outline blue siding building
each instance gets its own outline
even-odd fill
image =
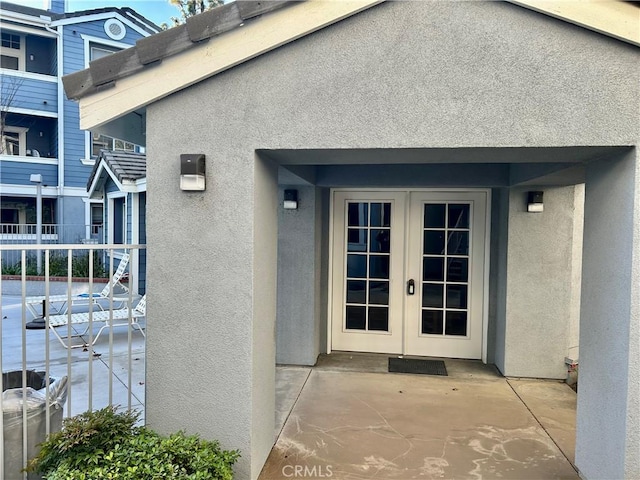
[[[58,243],[78,243],[91,239],[100,243],[110,241],[104,227],[109,218],[105,199],[87,194],[87,183],[98,156],[103,149],[133,153],[145,153],[142,146],[100,133],[80,131],[78,103],[66,99],[60,77],[88,67],[91,61],[132,46],[137,40],[161,31],[159,27],[129,8],[109,7],[77,12],[66,12],[66,1],[50,0],[50,9],[42,10],[4,2],[0,3],[1,60],[0,79],[1,88],[0,195],[0,242],[28,242],[35,240],[37,184],[31,182],[33,174],[41,176],[43,211],[42,221],[52,240]]]

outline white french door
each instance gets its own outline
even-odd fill
[[[482,357],[485,308],[485,281],[488,190],[456,191],[351,191],[335,190],[332,199],[333,238],[332,243],[331,317],[331,350],[339,350],[478,359]]]

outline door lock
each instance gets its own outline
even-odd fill
[[[407,295],[414,295],[415,293],[415,283],[413,279],[409,279],[407,283]]]

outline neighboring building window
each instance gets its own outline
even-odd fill
[[[26,135],[27,129],[25,128],[5,126],[3,131],[0,146],[0,155],[7,155],[26,156]]]
[[[103,226],[103,204],[93,203],[91,205],[91,236],[98,236],[101,234]]]
[[[96,157],[100,154],[100,150],[123,151],[134,153],[145,153],[144,147],[127,141],[100,134],[92,134],[92,156]]]
[[[22,70],[23,66],[21,65],[22,51],[22,47],[23,41],[20,35],[4,32],[2,32],[1,37],[0,53],[1,57],[1,68],[15,70]]]
[[[101,45],[97,45],[91,44],[90,47],[90,61],[96,60],[107,56],[113,54],[121,49]]]

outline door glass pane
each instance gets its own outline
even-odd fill
[[[351,278],[366,278],[366,270],[367,266],[366,264],[367,256],[363,255],[349,254],[347,257],[347,276]]]
[[[446,324],[445,335],[452,335],[465,336],[467,333],[467,312],[447,311],[446,316]]]
[[[389,279],[389,258],[388,254],[383,256],[370,256],[370,264],[369,277],[372,278]]]
[[[376,229],[372,229],[371,231],[370,251],[377,253],[390,253],[390,229],[380,230]]]
[[[372,227],[390,227],[391,203],[372,203],[371,206],[371,223],[370,223]]]
[[[445,228],[445,204],[425,204],[424,217],[424,228]]]
[[[447,300],[446,302],[447,308],[452,308],[467,309],[467,285],[447,285]]]
[[[346,299],[347,303],[366,304],[366,281],[362,281],[348,280],[347,283],[347,292]]]
[[[465,229],[469,228],[469,214],[470,206],[467,204],[449,204],[448,227],[451,228],[465,228]]]
[[[348,226],[367,226],[368,222],[368,203],[364,202],[350,202],[348,205]]]
[[[388,307],[369,307],[369,330],[382,331],[388,331]]]
[[[422,306],[426,307],[443,308],[443,284],[437,284],[423,283],[422,300]]]
[[[389,305],[389,282],[383,281],[369,281],[369,304],[385,305]]]
[[[452,282],[467,282],[468,278],[468,259],[464,258],[449,258],[447,261],[447,281]]]
[[[423,246],[422,299],[422,334],[428,334],[465,336],[467,334],[469,265],[471,230],[471,206],[467,203],[444,203],[438,204],[424,204]]]
[[[448,237],[447,248],[447,255],[468,255],[469,251],[469,232],[459,232],[455,231],[449,233]]]
[[[388,331],[389,327],[390,271],[391,235],[391,202],[365,202],[348,202],[345,230],[347,247],[346,285],[345,328],[352,330]]]
[[[362,306],[346,306],[346,328],[351,329],[364,330],[366,327],[366,307]]]
[[[428,231],[424,231],[423,253],[426,254],[444,255],[445,239],[445,231]]]
[[[443,312],[439,310],[422,310],[422,325],[421,334],[443,334]]]
[[[423,259],[423,281],[444,281],[444,259],[436,257],[427,257]]]
[[[348,237],[348,252],[367,252],[367,229],[361,229],[349,228],[347,233]]]

